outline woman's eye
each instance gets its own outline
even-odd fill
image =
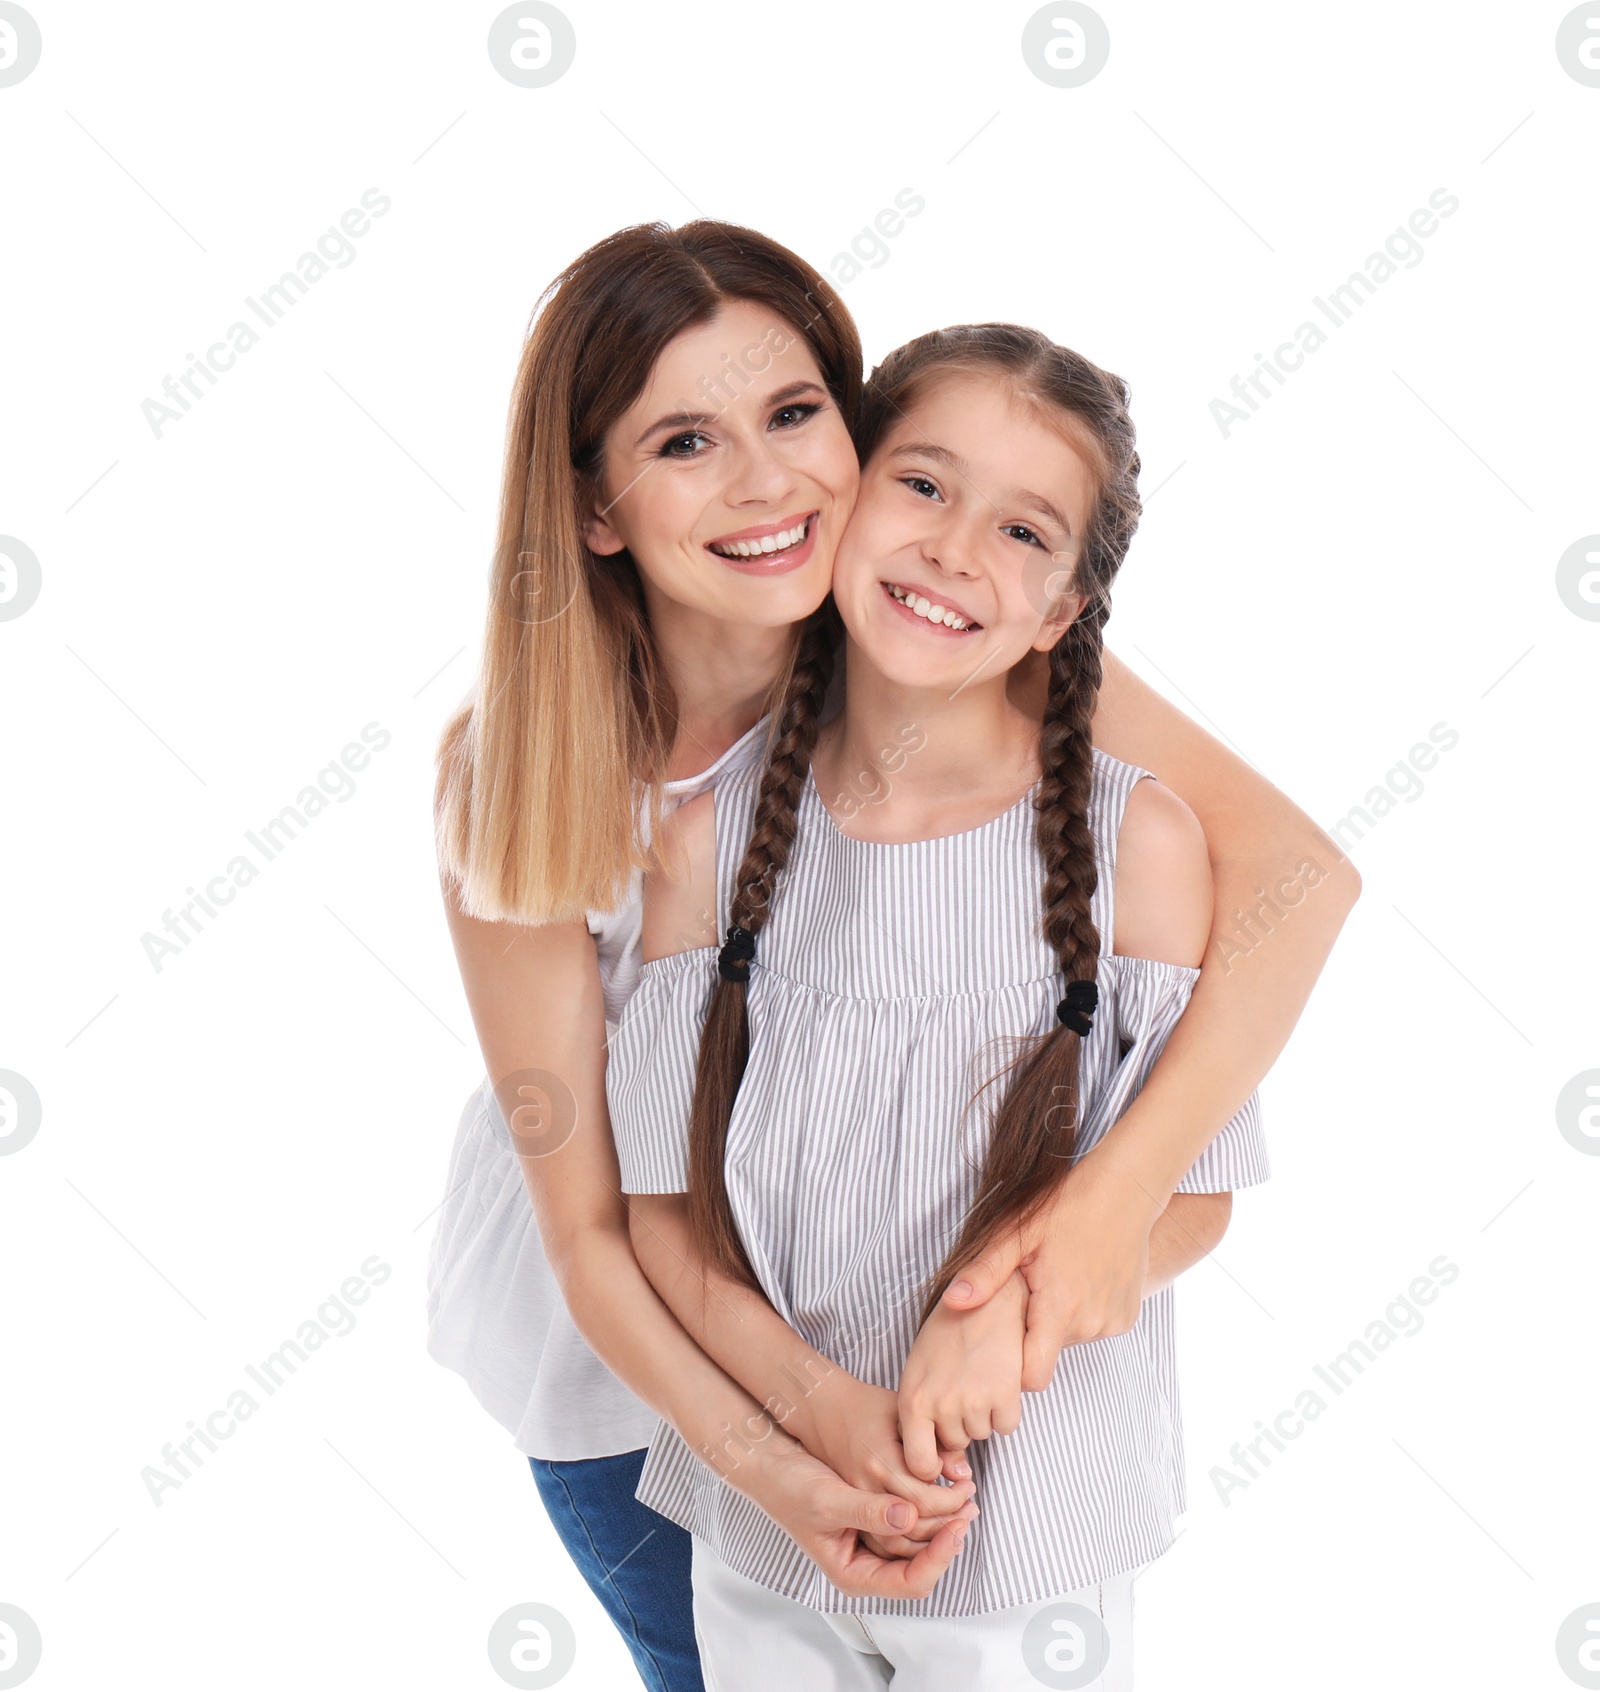
[[[939,492],[936,484],[928,478],[916,475],[901,478],[904,485],[925,498],[939,498]]]
[[[784,428],[794,427],[806,421],[820,411],[821,405],[814,403],[799,403],[784,406],[774,413],[772,421],[773,426]]]
[[[708,438],[696,431],[690,431],[672,438],[664,443],[660,450],[660,456],[685,458],[696,455],[696,443],[704,443]]]
[[[1044,544],[1034,532],[1023,524],[1012,524],[1004,527],[1003,532],[1028,544],[1040,547]]]

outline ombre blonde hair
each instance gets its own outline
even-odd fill
[[[598,556],[584,544],[584,521],[600,484],[605,434],[642,392],[658,357],[672,339],[737,299],[763,304],[805,337],[847,426],[856,422],[862,383],[860,342],[849,314],[831,285],[804,260],[752,229],[702,219],[674,229],[660,222],[624,228],[583,253],[546,290],[524,346],[512,397],[482,662],[472,699],[449,720],[436,757],[435,820],[439,863],[465,913],[486,920],[552,923],[615,907],[634,869],[649,864],[640,825],[641,801],[657,790],[676,732],[676,703],[654,642],[636,567],[627,552]],[[787,696],[793,654],[772,695]]]

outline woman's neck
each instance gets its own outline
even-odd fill
[[[845,645],[846,683],[844,711],[822,732],[814,762],[819,794],[845,833],[882,841],[908,841],[961,832],[981,825],[1014,805],[1038,777],[1038,718],[1018,709],[1008,696],[1008,676],[977,676],[953,692],[894,683],[871,666],[848,638]]]
[[[791,626],[761,627],[726,622],[652,593],[646,588],[647,606],[657,650],[677,704],[677,731],[666,769],[666,780],[681,779],[699,774],[732,746],[759,719],[771,688],[785,661],[794,637]]]

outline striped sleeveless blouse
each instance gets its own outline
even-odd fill
[[[910,843],[862,842],[839,831],[808,776],[799,805],[795,847],[760,937],[748,994],[751,1053],[729,1129],[725,1178],[740,1235],[766,1298],[813,1347],[864,1381],[895,1390],[917,1331],[921,1291],[941,1264],[973,1199],[997,1090],[987,1084],[1024,1038],[1049,1032],[1065,984],[1041,929],[1044,865],[1036,843],[1035,787],[1003,815],[964,833]],[[963,1616],[1040,1601],[1139,1567],[1168,1549],[1186,1500],[1171,1284],[1147,1298],[1131,1331],[1066,1348],[1048,1390],[1024,1394],[1020,1426],[969,1449],[981,1509],[960,1556],[925,1599],[847,1598],[755,1503],[725,1484],[668,1425],[657,1430],[637,1491],[640,1500],[708,1542],[737,1573],[818,1611]],[[701,948],[647,963],[608,1060],[608,1096],[626,1192],[686,1191],[688,1117],[700,1028],[716,970],[716,948]],[[1111,953],[1115,848],[1125,802],[1144,771],[1094,749],[1089,821],[1096,848],[1099,1007],[1080,1057],[1079,1150],[1095,1145],[1138,1092],[1190,997],[1199,969]],[[1179,1192],[1221,1191],[1257,1184],[1270,1175],[1254,1094],[1178,1183]],[[716,793],[720,933],[726,932],[731,885],[750,827],[760,770],[733,776]]]

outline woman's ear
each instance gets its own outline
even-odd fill
[[[582,533],[585,544],[592,553],[598,556],[608,556],[624,551],[626,542],[599,508],[598,496],[595,495],[595,507],[582,521]]]

